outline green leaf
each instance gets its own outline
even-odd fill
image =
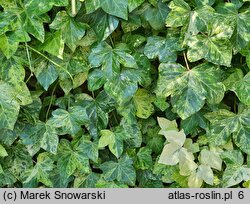
[[[135,60],[134,57],[129,54],[129,51],[126,45],[120,44],[122,45],[118,46],[114,49],[113,50],[111,46],[104,42],[102,42],[96,47],[92,49],[92,51],[89,56],[89,60],[90,64],[94,67],[98,67],[102,66],[102,70],[104,71],[106,77],[110,79],[112,77],[117,75],[120,71],[120,64],[121,64],[127,67],[133,68],[137,68],[137,65]]]
[[[191,70],[187,70],[179,64],[171,63],[162,63],[159,67],[159,76],[157,84],[156,93],[159,96],[163,97],[167,97],[171,95],[171,102],[173,106],[173,110],[183,119],[187,118],[201,109],[205,103],[205,100],[212,104],[217,104],[222,100],[224,93],[224,85],[220,82],[220,78],[215,76],[220,76],[220,70],[215,66],[211,64],[202,64],[197,66]]]
[[[60,135],[68,134],[75,135],[80,129],[81,131],[81,125],[83,125],[87,123],[88,121],[88,117],[85,109],[79,106],[71,106],[73,107],[69,107],[68,111],[61,109],[56,109],[56,110],[52,112],[52,119],[51,117],[48,123],[53,127],[57,129],[57,133]]]
[[[238,184],[242,182],[242,181],[246,181],[250,180],[250,168],[244,165],[242,166],[232,165],[228,167],[227,167],[225,171],[224,170],[223,179],[223,187],[230,187]]]
[[[0,157],[4,157],[8,156],[8,154],[4,147],[0,144]]]
[[[129,70],[124,70],[119,75],[115,77],[110,81],[106,82],[104,86],[105,91],[115,99],[118,103],[119,104],[123,104],[129,101],[133,96],[136,92],[138,88],[138,84],[136,83],[141,79],[131,71]]]
[[[234,30],[233,34],[231,38],[231,42],[233,46],[234,52],[236,53],[243,49],[250,41],[250,22],[249,24],[250,16],[250,12],[247,10],[243,12],[238,12],[236,5],[232,3],[228,3],[224,4],[220,4],[216,9],[218,13],[219,13],[230,22],[234,29]]]
[[[207,34],[202,33],[204,34],[193,35],[189,38],[188,39],[187,43],[189,47],[187,54],[188,59],[190,62],[194,62],[199,60],[203,58],[212,63],[220,65],[224,65],[228,67],[231,65],[232,55],[232,50],[231,45],[229,39],[232,35],[233,31],[231,26],[223,23],[223,25],[220,20],[220,19],[216,20],[211,27],[209,25],[209,31],[208,29]]]
[[[162,1],[158,1],[157,5],[154,7],[152,6],[148,7],[144,14],[145,16],[145,20],[148,21],[151,27],[156,30],[160,30],[160,29],[164,28],[166,18],[169,12],[169,9],[166,3],[162,3]]]
[[[30,146],[34,146],[35,149],[37,149],[36,152],[32,152],[32,156],[33,155],[38,151],[39,151],[40,147],[49,152],[56,154],[59,140],[55,129],[48,123],[44,123],[40,121],[33,125],[26,125],[21,134],[20,135],[21,139],[23,140],[23,144]]]
[[[66,0],[43,0],[42,2],[38,0],[29,0],[31,1],[26,1],[25,8],[26,8],[26,12],[30,14],[31,15],[39,15],[48,12],[54,6],[66,6],[68,5],[68,1]]]
[[[123,152],[123,142],[124,138],[120,137],[120,135],[119,134],[115,134],[115,131],[114,133],[109,130],[102,130],[100,134],[101,134],[101,138],[100,136],[98,147],[100,148],[104,148],[102,147],[108,146],[110,151],[118,158],[120,157]]]
[[[119,162],[110,161],[103,163],[100,167],[103,172],[105,181],[106,180],[109,181],[117,180],[119,182],[133,186],[135,185],[135,181],[136,175],[135,170],[132,164],[133,164],[133,162],[127,155],[123,155],[118,161]]]
[[[165,38],[158,36],[148,37],[147,43],[144,49],[144,54],[150,59],[154,59],[158,57],[160,62],[165,62],[176,61],[177,57],[177,55],[176,51],[180,50],[179,46],[178,45],[178,40],[180,39],[173,37],[169,37]]]
[[[22,42],[27,42],[31,40],[31,39],[28,34],[21,28],[18,28],[14,31],[10,31],[4,34],[0,37],[0,43],[1,43],[0,47],[5,56],[9,59],[13,54],[17,51],[19,43]]]
[[[119,21],[116,17],[109,15],[104,12],[100,10],[99,10],[92,14],[91,13],[90,19],[91,17],[90,26],[94,28],[93,29],[95,32],[97,36],[100,41],[104,40],[110,36],[118,26],[119,22]]]
[[[244,159],[242,154],[241,151],[237,150],[230,150],[222,153],[222,158],[224,162],[225,162],[227,166],[233,165],[237,165],[239,166],[243,165]]]
[[[233,139],[236,145],[244,152],[249,153],[249,139],[250,141],[249,133],[250,129],[249,128],[249,121],[250,113],[248,109],[243,112],[244,113],[237,114],[237,115],[229,111],[222,109],[221,110],[206,114],[205,116],[211,123],[211,127],[209,132],[208,132],[210,144],[216,146],[223,145],[227,143],[231,137],[231,134],[233,134]]]
[[[102,0],[100,4],[101,4],[102,9],[107,13],[111,15],[113,15],[126,20],[128,19],[128,4],[128,0]]]
[[[183,0],[174,0],[170,2],[169,7],[171,10],[168,16],[167,17],[166,22],[166,26],[171,27],[178,27],[182,26],[186,24],[189,18],[189,16],[191,9],[189,5]]]
[[[130,13],[132,11],[141,5],[144,1],[145,0],[128,0],[128,7]]]
[[[102,87],[106,82],[106,80],[105,75],[103,71],[98,69],[93,69],[88,75],[88,88],[90,91],[94,91]]]
[[[154,112],[154,106],[152,104],[153,100],[154,102],[154,97],[145,89],[138,89],[134,96],[134,101],[135,105],[137,112],[136,110],[136,115],[140,118],[146,119],[147,118]]]
[[[57,31],[53,33],[48,33],[48,35],[45,40],[44,44],[41,46],[43,46],[43,50],[49,53],[50,54],[55,56],[61,59],[63,59],[64,43],[62,36],[62,31]]]
[[[85,171],[85,173],[89,172],[89,159],[86,154],[81,151],[81,148],[77,147],[72,147],[72,145],[67,140],[63,139],[60,142],[58,149],[58,160],[57,165],[60,171],[60,172],[63,176],[63,177],[67,178],[71,175],[74,174],[77,169],[81,170],[84,174]]]
[[[14,126],[18,117],[20,106],[18,102],[15,97],[15,91],[12,86],[11,86],[8,84],[1,81],[0,82],[0,128],[4,128],[12,130],[14,129]]]
[[[60,30],[62,31],[63,39],[67,46],[73,51],[76,49],[77,44],[81,38],[85,35],[86,25],[86,24],[79,22],[75,21],[74,18],[73,18],[66,13],[66,11],[61,11],[59,12],[58,12],[55,18],[51,24],[50,23],[50,28],[54,29],[55,30]]]
[[[45,36],[45,31],[43,23],[44,21],[43,19],[37,16],[30,15],[30,13],[24,13],[26,14],[22,16],[24,23],[23,28],[24,26],[25,31],[29,33],[39,40],[39,41],[44,42]]]
[[[244,75],[241,69],[234,69],[231,73],[230,71],[230,75],[223,81],[224,86],[225,84],[226,90],[231,90],[235,83],[241,80],[244,76]]]
[[[52,182],[50,179],[50,173],[53,169],[54,165],[53,166],[53,161],[51,158],[50,154],[46,153],[40,153],[37,158],[37,163],[29,173],[29,177],[24,181],[24,183],[28,183],[29,182],[33,179],[36,179],[37,181],[42,183],[49,187],[52,187]]]
[[[58,74],[55,68],[55,65],[50,62],[46,60],[42,60],[39,62],[37,62],[37,64],[34,68],[34,72],[36,77],[38,81],[43,87],[46,90],[48,90],[49,86],[54,82],[55,82],[58,77]]]
[[[78,151],[83,155],[86,155],[88,158],[97,163],[98,161],[98,146],[97,142],[93,142],[89,140],[84,138],[84,139],[81,140],[77,148],[75,149]]]
[[[150,169],[152,167],[153,163],[152,157],[151,156],[152,150],[146,147],[141,147],[143,148],[140,148],[136,156],[136,158],[135,165],[137,169],[141,169],[143,170]]]
[[[248,74],[244,76],[244,78],[236,82],[231,89],[232,90],[235,92],[238,97],[240,101],[249,106],[250,104],[250,71]]]

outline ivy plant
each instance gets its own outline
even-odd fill
[[[242,0],[80,0],[0,0],[0,187],[25,187],[106,188],[135,187],[143,188],[210,187],[250,187],[250,0]]]

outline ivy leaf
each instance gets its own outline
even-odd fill
[[[48,36],[47,36],[45,41],[43,45],[42,46],[44,51],[45,51],[61,59],[63,59],[64,43],[62,36],[62,31],[57,31],[52,34],[53,33],[48,33]]]
[[[220,5],[216,7],[217,12],[219,13],[225,18],[233,25],[234,29],[233,36],[232,34],[231,40],[234,50],[235,53],[239,52],[242,49],[247,46],[247,45],[250,41],[250,36],[249,31],[250,33],[250,23],[248,23],[250,19],[250,12],[246,11],[239,13],[235,4],[231,3],[228,3],[224,4],[220,4]]]
[[[214,104],[218,103],[222,100],[224,93],[224,86],[216,76],[219,76],[219,69],[215,65],[209,64],[202,64],[197,66],[191,70],[187,70],[182,66],[178,64],[172,63],[162,63],[159,67],[159,76],[157,84],[156,92],[157,96],[166,97],[171,96],[171,102],[173,106],[173,110],[183,119],[187,118],[201,109],[205,103],[205,98],[209,103]]]
[[[115,134],[115,132],[111,132],[110,130],[102,130],[101,133],[101,138],[100,136],[98,147],[100,148],[104,148],[102,147],[108,146],[110,151],[118,158],[120,157],[123,152],[123,142],[124,138],[120,137],[120,135],[119,134]]]
[[[188,151],[186,150],[188,149],[182,148],[181,147],[179,154],[179,161],[180,175],[184,176],[188,176],[192,174],[192,172],[196,170],[198,166],[194,161],[195,158],[194,157],[192,153]]]
[[[185,25],[188,21],[191,9],[189,5],[183,0],[174,0],[170,2],[169,7],[171,10],[168,16],[167,17],[166,22],[166,26],[171,27],[179,27]]]
[[[227,167],[223,174],[223,187],[230,187],[238,184],[242,182],[242,181],[246,181],[250,180],[250,168],[249,168],[245,165],[240,166],[234,165],[229,165],[231,166]]]
[[[88,117],[85,109],[79,106],[71,106],[67,111],[63,109],[56,109],[56,110],[52,112],[52,117],[48,122],[52,127],[56,128],[57,131],[59,135],[69,134],[74,135],[81,129],[81,125],[83,125],[87,123],[88,121]]]
[[[104,40],[111,35],[116,28],[118,27],[119,21],[115,16],[111,16],[100,10],[97,10],[95,13],[91,14],[90,18],[91,18],[90,22],[90,26],[94,28],[93,29],[95,32],[97,36],[100,41]]]
[[[232,133],[233,135],[233,139],[236,145],[244,152],[249,153],[249,130],[250,132],[249,125],[249,121],[250,113],[248,109],[244,111],[244,113],[237,114],[237,115],[227,110],[221,109],[221,110],[206,114],[205,116],[211,123],[211,127],[209,133],[209,141],[211,145],[217,146],[226,144],[229,140],[231,136]]]
[[[34,72],[36,77],[38,81],[43,87],[46,91],[47,91],[50,85],[54,82],[55,82],[59,75],[58,74],[55,68],[55,65],[50,62],[46,60],[41,60],[37,62],[36,61],[36,66],[34,68]]]
[[[105,91],[115,99],[118,103],[119,104],[123,104],[129,101],[133,96],[136,92],[138,88],[138,84],[137,83],[140,79],[135,73],[129,70],[123,70],[119,75],[115,77],[110,81],[106,82],[104,86]]]
[[[128,0],[128,6],[129,12],[131,12],[138,7],[145,1],[143,0]]]
[[[138,89],[134,96],[134,101],[135,105],[137,112],[136,110],[136,115],[140,118],[146,119],[147,118],[154,112],[154,105],[153,107],[152,102],[154,102],[154,97],[145,89]]]
[[[232,50],[231,45],[229,39],[231,36],[233,32],[233,30],[231,26],[223,23],[223,25],[219,19],[215,22],[214,22],[212,26],[207,29],[209,29],[207,34],[200,34],[191,36],[188,40],[187,43],[189,47],[187,54],[188,59],[190,62],[194,62],[199,60],[203,58],[212,63],[220,65],[224,65],[228,67],[230,66],[232,57]]]
[[[154,59],[158,57],[160,62],[167,62],[176,61],[177,57],[177,55],[176,51],[180,50],[179,46],[178,45],[178,40],[180,39],[173,37],[168,36],[170,37],[165,38],[158,36],[148,37],[147,43],[144,49],[144,54],[150,59]]]
[[[222,161],[220,157],[215,152],[209,151],[205,149],[203,149],[200,153],[200,160],[201,164],[206,165],[210,167],[218,170],[221,171],[222,163]]]
[[[68,1],[66,0],[43,0],[42,2],[38,0],[33,0],[29,1],[26,1],[25,8],[26,8],[26,12],[30,14],[31,15],[40,15],[45,13],[49,11],[54,6],[66,6],[68,5]]]
[[[93,70],[92,69],[88,75],[88,88],[90,91],[94,91],[100,88],[105,84],[107,80],[105,76],[105,73],[102,71],[104,70],[94,69]]]
[[[234,165],[240,166],[243,165],[244,161],[243,155],[242,155],[241,151],[237,150],[228,150],[230,151],[226,151],[222,153],[222,158],[224,162],[225,162],[227,166]]]
[[[86,111],[87,119],[88,119],[86,124],[85,124],[89,132],[92,137],[97,138],[99,135],[99,131],[106,128],[106,127],[108,123],[108,114],[113,108],[114,104],[114,100],[109,96],[107,94],[105,91],[101,91],[95,99],[87,95],[78,95],[80,96],[76,98],[76,104],[74,105],[81,106],[82,106],[85,111]]]
[[[18,117],[20,106],[18,102],[15,97],[15,90],[8,84],[1,81],[0,82],[0,124],[0,128],[4,128],[12,130],[14,129],[14,126]]]
[[[75,149],[78,151],[83,155],[86,155],[88,158],[97,163],[98,161],[98,155],[99,157],[98,150],[98,146],[97,142],[93,142],[87,139],[83,139],[79,144],[77,148]]]
[[[96,47],[92,49],[92,51],[89,56],[89,60],[90,64],[94,67],[97,67],[102,66],[102,70],[103,70],[107,78],[111,79],[110,78],[117,75],[120,71],[120,64],[121,64],[127,67],[133,68],[137,68],[137,65],[135,59],[129,53],[129,51],[126,46],[121,45],[114,49],[113,50],[111,46],[104,42],[102,42]]]
[[[86,9],[86,10],[88,14],[93,12],[99,8],[100,8],[100,0],[93,0],[91,1],[84,1]]]
[[[25,125],[25,126],[20,136],[22,138],[23,142],[23,144],[31,146],[33,146],[38,149],[35,151],[37,152],[32,152],[32,156],[33,155],[39,151],[40,147],[49,152],[56,154],[59,140],[55,129],[47,123],[44,123],[40,121],[39,121],[34,125]]]
[[[167,137],[166,135],[168,134],[168,131],[173,130],[179,131],[178,130],[176,121],[172,120],[174,121],[171,121],[165,118],[161,117],[157,117],[157,120],[159,125],[161,129],[159,133],[160,134],[165,136],[166,137]]]
[[[197,171],[197,175],[208,184],[213,185],[214,181],[214,175],[212,170],[209,165],[206,165],[202,164],[200,165],[199,166]]]
[[[44,26],[43,27],[44,20],[41,18],[37,16],[31,16],[28,14],[22,16],[23,18],[24,23],[23,28],[24,26],[25,31],[29,33],[39,40],[39,41],[44,42],[45,37],[45,33]]]
[[[137,169],[141,169],[143,170],[150,169],[152,167],[153,163],[152,157],[151,156],[152,150],[146,147],[141,147],[143,148],[140,148],[136,156],[136,158],[135,165]]]
[[[8,32],[0,36],[0,48],[4,54],[7,58],[8,59],[12,57],[13,55],[17,50],[20,42],[27,42],[31,40],[28,34],[20,29],[13,32]]]
[[[231,90],[233,90],[236,94],[241,102],[245,103],[246,105],[250,105],[250,71],[244,78],[236,82],[233,86]]]
[[[79,22],[75,21],[73,17],[69,16],[66,12],[67,11],[62,11],[58,12],[55,18],[51,24],[50,23],[50,28],[54,29],[55,30],[61,30],[62,32],[63,39],[67,46],[73,51],[74,51],[80,39],[85,35],[86,25],[86,24]]]
[[[145,18],[149,23],[152,27],[152,28],[156,30],[160,30],[160,29],[164,28],[166,18],[169,12],[169,9],[166,3],[162,3],[162,1],[158,1],[155,7],[151,6],[145,11]]]
[[[37,181],[42,183],[49,187],[52,187],[53,185],[52,181],[50,179],[50,174],[54,167],[53,162],[49,153],[40,153],[37,158],[37,162],[35,166],[34,166],[32,170],[30,170],[29,176],[24,182],[24,183],[28,183],[29,182],[33,179],[36,179]]]
[[[85,173],[89,172],[89,159],[86,154],[83,153],[79,148],[75,147],[72,146],[67,140],[63,139],[60,142],[58,149],[58,160],[57,165],[60,171],[64,178],[68,178],[71,175],[78,169]]]
[[[201,175],[199,175],[195,172],[194,172],[189,176],[188,181],[188,186],[191,188],[200,188],[203,182],[203,179],[199,176]]]
[[[136,175],[135,170],[132,164],[133,164],[132,158],[131,160],[129,157],[130,156],[124,155],[117,161],[119,162],[110,161],[103,163],[100,167],[103,172],[105,181],[106,180],[109,181],[117,180],[119,182],[133,186],[135,185],[135,181]]]
[[[4,157],[8,156],[8,154],[4,147],[0,144],[0,157]]]
[[[102,0],[101,2],[101,6],[103,10],[107,13],[111,15],[113,15],[126,20],[128,19],[128,4],[128,0]]]

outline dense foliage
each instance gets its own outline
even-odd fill
[[[188,187],[250,187],[250,13],[250,0],[244,0],[104,0],[0,0],[0,187],[7,187]]]

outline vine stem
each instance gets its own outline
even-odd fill
[[[53,97],[57,86],[58,84],[58,82],[57,82],[54,87],[52,91],[49,105],[46,113],[46,117],[45,118],[47,122],[48,119],[49,111],[50,111],[52,104]]]
[[[72,14],[74,17],[76,14],[76,0],[71,0]]]
[[[45,55],[32,47],[28,45],[27,45],[30,49],[43,57],[49,61],[56,66],[62,68],[69,76],[73,83],[73,78],[71,74],[70,74],[68,70],[67,70],[63,67],[49,58]]]
[[[186,53],[184,51],[183,53],[186,66],[186,67],[190,72],[190,68],[187,60]]]

